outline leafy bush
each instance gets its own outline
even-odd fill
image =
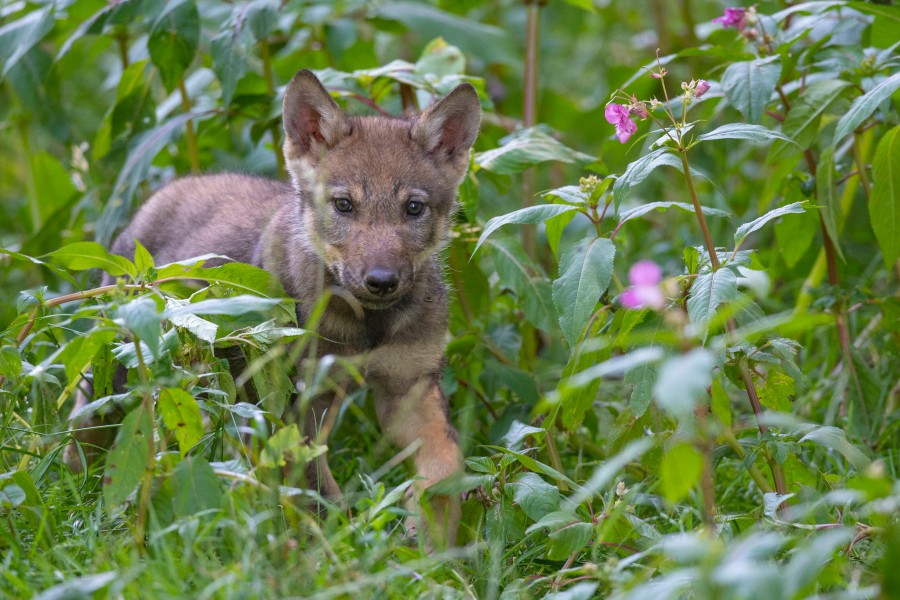
[[[0,299],[0,548],[2,596],[347,597],[886,598],[897,596],[900,355],[900,118],[900,9],[891,3],[827,1],[727,9],[713,2],[649,3],[437,2],[176,2],[75,0],[7,3],[0,10]],[[395,112],[422,107],[464,80],[474,84],[487,111],[447,258],[447,277],[456,289],[443,383],[467,458],[467,475],[442,487],[465,495],[459,549],[425,554],[403,532],[403,496],[412,483],[399,455],[382,442],[365,391],[344,393],[361,379],[356,359],[297,360],[316,342],[313,323],[294,323],[292,304],[265,271],[244,264],[204,265],[211,257],[160,266],[140,247],[132,262],[103,249],[141,201],[174,176],[211,169],[282,176],[280,109],[282,85],[299,67],[313,68],[349,112]],[[348,506],[334,506],[298,484],[290,473],[325,449],[301,436],[297,421],[314,397],[346,394],[327,448]],[[83,412],[125,415],[96,431],[116,434],[104,468],[75,474],[61,460],[64,447],[79,457],[68,416],[76,393],[90,371],[95,399]],[[118,364],[128,367],[128,392],[115,395],[111,380]],[[249,367],[232,375],[222,353],[242,353]],[[98,287],[100,271],[116,277],[116,284]]]

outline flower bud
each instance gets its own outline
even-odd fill
[[[699,80],[696,85],[694,96],[698,98],[705,94],[710,88],[710,84],[705,80]]]

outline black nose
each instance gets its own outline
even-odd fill
[[[379,295],[386,295],[392,293],[397,289],[399,281],[397,273],[391,269],[383,268],[374,268],[365,275],[364,281],[367,288],[372,294]]]

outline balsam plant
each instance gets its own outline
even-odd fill
[[[0,596],[280,597],[690,598],[890,598],[900,591],[893,566],[900,555],[898,460],[900,129],[898,114],[900,9],[890,4],[832,1],[728,7],[711,2],[652,3],[653,29],[645,3],[451,3],[97,2],[13,3],[0,9],[0,274]],[[467,458],[466,475],[443,486],[464,496],[460,548],[433,556],[420,551],[402,528],[410,476],[374,426],[357,360],[297,360],[316,341],[315,320],[296,324],[291,302],[265,272],[246,265],[207,266],[210,257],[160,266],[141,248],[131,262],[102,249],[142,197],[178,173],[233,169],[276,176],[281,172],[280,86],[299,66],[312,67],[347,110],[395,112],[419,108],[464,80],[475,84],[487,113],[470,172],[462,186],[456,236],[447,253],[447,277],[456,289],[444,385]],[[76,461],[92,447],[74,444],[67,411],[89,371],[96,391],[87,411],[116,416],[94,433],[115,439],[102,467],[75,474],[63,462],[64,449]],[[337,506],[300,487],[290,474],[321,452],[326,442],[347,500]],[[304,439],[297,423],[310,399],[325,392],[343,398],[328,441]],[[112,387],[118,364],[129,370],[125,394]],[[248,369],[229,372],[225,355],[242,354]],[[97,270],[118,280],[100,287]]]

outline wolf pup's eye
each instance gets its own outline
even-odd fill
[[[424,210],[425,206],[423,202],[416,200],[412,200],[407,203],[406,210],[407,214],[411,216],[418,216],[422,214]]]
[[[353,205],[350,199],[343,197],[333,198],[333,204],[335,208],[338,212],[345,213],[350,213],[353,209]]]

